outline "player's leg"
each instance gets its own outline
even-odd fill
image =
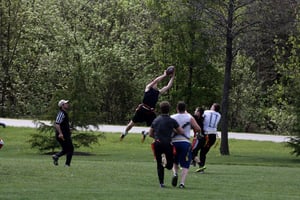
[[[216,134],[209,134],[204,138],[206,138],[206,142],[203,148],[201,148],[200,154],[200,158],[199,169],[197,169],[197,172],[204,172],[205,168],[206,169],[205,165],[206,161],[206,156],[210,149],[214,144],[216,140]]]
[[[156,159],[157,167],[157,172],[159,183],[161,187],[164,187],[164,167],[162,165],[162,156],[163,150],[161,146],[160,142],[156,141],[153,144],[153,148]]]
[[[180,166],[182,167],[181,179],[179,187],[182,188],[186,187],[185,186],[185,182],[189,169],[191,161],[192,156],[191,153],[191,144],[187,142],[182,142],[181,147],[181,151],[182,151],[179,162],[180,162]]]
[[[200,143],[198,139],[196,138],[194,138],[192,142],[192,152],[191,150],[192,157],[191,161],[193,166],[196,166],[196,163],[200,162],[199,158],[197,156],[200,149]]]
[[[144,122],[145,121],[144,116],[144,108],[143,110],[141,106],[138,106],[133,117],[129,123],[128,123],[124,132],[123,133],[122,132],[120,136],[120,140],[121,142],[124,138],[135,124],[136,123],[140,122]]]
[[[74,146],[71,139],[69,139],[68,141],[67,139],[66,148],[66,159],[65,166],[70,166],[72,158],[74,151]]]
[[[124,132],[123,133],[122,132],[120,136],[120,140],[121,142],[128,133],[134,125],[135,124],[131,119],[130,121],[127,125]]]
[[[149,112],[145,113],[145,118],[146,124],[149,128],[150,127],[153,121],[156,117],[156,115],[154,111],[147,111]],[[141,142],[143,143],[145,141],[146,137],[149,133],[148,131],[142,131],[142,137]]]
[[[171,183],[173,187],[176,187],[178,182],[178,177],[179,165],[180,153],[180,149],[179,142],[175,142],[174,144],[173,142],[173,148],[175,148],[175,151],[173,151],[174,158],[173,165],[173,174],[172,181]]]

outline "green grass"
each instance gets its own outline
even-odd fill
[[[163,189],[159,188],[156,172],[156,163],[154,162],[150,146],[151,141],[148,137],[144,145],[140,141],[140,135],[129,134],[123,142],[119,142],[119,133],[105,133],[106,139],[100,141],[100,145],[95,145],[91,148],[76,149],[77,152],[87,152],[92,155],[86,156],[74,155],[70,169],[63,166],[65,156],[59,160],[59,166],[53,166],[50,155],[44,155],[31,148],[27,141],[35,130],[28,128],[16,128],[8,127],[0,130],[0,137],[4,139],[5,145],[0,151],[0,200],[18,200],[63,199],[86,199],[125,200],[139,199],[143,200],[164,199],[176,200],[189,199],[265,199],[299,199],[300,159],[289,154],[291,149],[286,148],[283,144],[268,142],[233,140],[229,141],[231,156],[220,156],[218,148],[212,148],[207,157],[207,169],[205,174],[193,173],[196,168],[192,167],[186,181],[186,189],[173,188],[171,184],[172,172],[165,170],[165,181],[167,188]]]

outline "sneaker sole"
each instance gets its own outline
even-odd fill
[[[52,157],[53,161],[53,163],[56,167],[58,164],[58,158]]]
[[[205,167],[201,168],[200,168],[195,171],[195,172],[199,172],[202,173],[200,172],[204,173],[204,170],[207,168]]]
[[[177,186],[178,178],[178,176],[173,176],[172,181],[172,186],[175,187]]]

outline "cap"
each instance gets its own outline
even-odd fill
[[[63,99],[58,102],[58,106],[60,107],[64,104],[69,102],[69,100],[65,100]]]

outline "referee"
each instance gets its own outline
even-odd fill
[[[66,157],[65,166],[69,167],[70,166],[74,150],[74,148],[71,137],[71,132],[69,123],[69,119],[67,111],[69,108],[69,101],[67,100],[62,100],[58,101],[59,111],[56,118],[55,125],[56,140],[58,141],[61,146],[62,150],[52,156],[53,161],[54,165],[58,165],[58,160],[60,156],[66,155]]]

